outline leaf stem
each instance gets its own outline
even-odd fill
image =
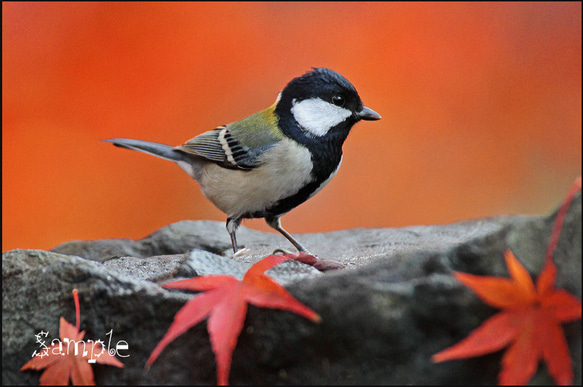
[[[565,217],[568,209],[571,203],[575,196],[581,189],[581,177],[578,177],[570,188],[567,194],[566,198],[564,202],[559,209],[552,229],[551,234],[547,248],[545,262],[547,262],[553,258],[552,255],[557,245],[560,234]]]
[[[76,329],[78,333],[80,329],[80,306],[79,302],[78,291],[77,289],[73,289],[73,295],[75,303],[76,313]]]

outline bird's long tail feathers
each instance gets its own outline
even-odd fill
[[[101,141],[112,142],[115,146],[147,153],[157,157],[176,162],[184,160],[184,156],[181,152],[175,151],[173,146],[158,143],[139,140],[115,138],[113,139],[106,139]]]

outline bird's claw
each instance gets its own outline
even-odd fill
[[[312,265],[315,268],[322,272],[326,271],[344,269],[345,265],[338,261],[334,260],[326,260],[318,259],[316,263]]]
[[[292,253],[282,248],[279,248],[273,251],[273,255],[279,254],[288,255],[292,256],[294,260],[311,266],[315,268],[320,271],[325,271],[342,269],[346,266],[340,262],[333,260],[323,260],[312,254],[307,251],[300,251],[296,253]]]

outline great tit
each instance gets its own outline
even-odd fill
[[[354,124],[361,120],[378,120],[382,117],[371,109],[364,106],[354,86],[343,76],[327,68],[313,68],[313,70],[290,81],[280,93],[271,107],[240,120],[201,134],[177,147],[146,141],[118,138],[105,140],[117,146],[150,154],[157,157],[173,161],[200,184],[203,193],[213,204],[227,215],[226,227],[230,236],[234,253],[238,251],[236,231],[242,220],[248,218],[264,218],[269,226],[278,231],[301,252],[307,252],[306,248],[281,226],[280,217],[317,193],[334,177],[342,161],[342,146]]]

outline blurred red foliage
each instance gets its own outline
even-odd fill
[[[340,172],[324,191],[282,219],[289,232],[313,232],[355,227],[385,227],[450,222],[467,218],[512,213],[544,214],[558,204],[566,187],[581,171],[581,3],[168,3],[6,3],[2,4],[3,81],[2,158],[3,251],[14,248],[50,248],[66,240],[123,237],[140,238],[164,225],[184,219],[224,219],[187,176],[171,163],[113,147],[98,140],[118,136],[178,144],[207,130],[238,119],[269,106],[285,83],[315,66],[327,66],[346,76],[356,87],[365,103],[384,117],[379,123],[358,123],[345,145],[345,158]],[[249,221],[250,227],[267,230],[261,221]]]

